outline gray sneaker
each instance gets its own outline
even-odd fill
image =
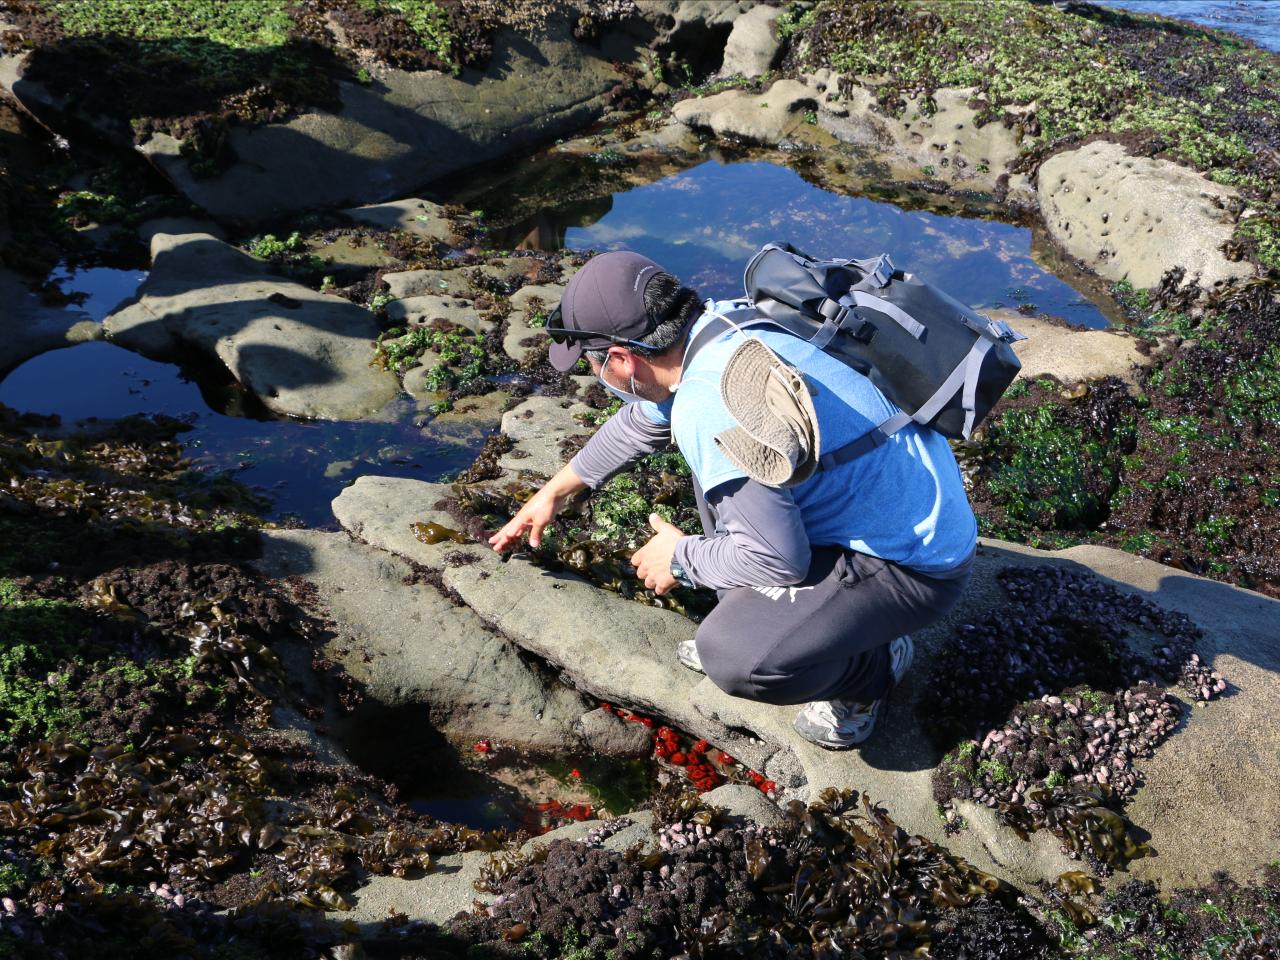
[[[680,642],[677,647],[677,656],[680,662],[685,666],[700,673],[706,673],[703,669],[694,639],[689,639]]]
[[[815,701],[805,705],[796,716],[793,726],[797,733],[811,742],[828,749],[846,749],[862,743],[872,734],[886,697],[869,702],[846,700]],[[889,647],[891,674],[895,686],[900,682],[912,662],[914,650],[911,638],[905,635],[890,642]]]

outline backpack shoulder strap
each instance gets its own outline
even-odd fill
[[[686,368],[696,354],[707,345],[727,332],[736,329],[766,325],[786,329],[760,314],[748,301],[734,301],[748,304],[729,311],[725,314],[715,314],[694,337],[690,339],[684,354],[682,366]]]

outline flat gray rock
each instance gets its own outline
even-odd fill
[[[194,349],[224,364],[229,372],[271,410],[290,416],[318,419],[358,419],[378,412],[401,391],[394,375],[369,365],[379,326],[370,312],[348,301],[269,274],[265,264],[208,234],[156,234],[151,241],[152,272],[139,290],[137,302],[110,315],[102,325],[109,340],[157,359],[174,360]]]
[[[812,90],[798,81],[785,79],[775,82],[766,93],[758,95],[739,90],[728,90],[706,97],[684,100],[673,107],[672,114],[676,120],[694,129],[707,129],[719,137],[734,137],[765,145],[775,145],[804,124],[801,110],[817,108],[817,100]]]
[[[726,783],[704,794],[702,798],[707,804],[724,808],[732,822],[742,825],[752,823],[765,827],[778,827],[786,820],[781,810],[759,790],[746,784]]]
[[[399,299],[412,298],[425,295],[450,296],[473,298],[476,292],[461,270],[438,270],[430,269],[392,272],[383,274],[382,279],[387,285],[389,294]]]
[[[339,634],[325,648],[364,689],[366,698],[384,709],[420,704],[433,725],[457,743],[469,743],[484,735],[507,745],[543,753],[561,753],[576,748],[579,740],[574,728],[587,703],[572,690],[528,664],[513,644],[489,631],[472,610],[454,605],[430,585],[413,582],[413,571],[401,558],[356,542],[343,533],[303,530],[264,530],[261,568],[273,577],[299,576],[314,585]]]
[[[417,878],[403,879],[389,875],[373,876],[353,894],[354,906],[350,912],[335,915],[342,921],[356,924],[363,936],[375,936],[381,924],[394,913],[407,915],[410,919],[442,924],[459,912],[469,911],[476,901],[486,902],[493,899],[477,891],[474,885],[481,877],[481,869],[490,862],[491,853],[478,851],[459,854],[446,854],[434,859],[432,870]]]
[[[492,322],[482,320],[474,308],[473,300],[459,296],[434,294],[409,297],[387,303],[386,312],[389,319],[396,323],[411,327],[428,325],[438,319],[482,334],[492,326]]]
[[[385,230],[402,230],[425,238],[441,240],[447,243],[454,240],[453,228],[441,205],[416,197],[350,208],[341,211],[357,223]]]
[[[983,310],[994,319],[1003,319],[1029,339],[1012,344],[1012,348],[1022,364],[1018,377],[1032,380],[1049,373],[1065,384],[1115,376],[1132,384],[1136,383],[1136,368],[1150,364],[1150,358],[1138,351],[1138,341],[1123,330],[1084,330],[1072,328],[1034,317],[1023,316],[1012,310]]]
[[[1233,236],[1236,217],[1230,210],[1244,207],[1235,188],[1218,184],[1189,168],[1170,161],[1131,156],[1122,144],[1096,141],[1076,150],[1060,152],[1042,164],[1038,173],[1040,210],[1052,236],[1064,249],[1110,280],[1127,280],[1136,288],[1156,287],[1165,271],[1178,266],[1186,269],[1186,281],[1198,276],[1205,289],[1235,278],[1254,276],[1254,267],[1246,261],[1229,262],[1220,247]]]
[[[533,395],[503,415],[500,430],[514,441],[514,448],[499,459],[498,465],[513,475],[537,475],[548,478],[556,473],[566,461],[558,449],[559,441],[572,434],[587,432],[577,417],[592,411],[587,405],[571,398]]]

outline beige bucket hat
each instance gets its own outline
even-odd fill
[[[720,382],[721,398],[738,425],[716,435],[715,442],[728,459],[752,479],[771,487],[791,486],[808,479],[817,468],[820,445],[819,427],[811,391],[799,369],[787,364],[756,337],[748,337],[733,351],[725,365]]]

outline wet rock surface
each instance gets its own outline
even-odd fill
[[[371,313],[350,302],[271,275],[263,263],[207,234],[157,234],[152,240],[153,269],[139,291],[137,301],[114,312],[102,325],[109,340],[156,358],[171,358],[193,348],[220,363],[270,410],[302,418],[353,419],[376,413],[400,392],[394,376],[367,363],[379,327]]]
[[[325,645],[324,654],[341,664],[358,686],[359,702],[351,704],[349,737],[360,738],[360,729],[375,729],[380,714],[395,715],[423,727],[419,735],[429,740],[435,729],[468,748],[479,736],[490,737],[514,748],[550,754],[573,752],[577,739],[573,727],[585,704],[579,695],[521,657],[515,647],[489,630],[472,610],[455,605],[398,558],[354,542],[343,534],[314,531],[265,531],[260,567],[274,577],[299,577],[316,587],[319,609],[326,611],[334,636]]]

